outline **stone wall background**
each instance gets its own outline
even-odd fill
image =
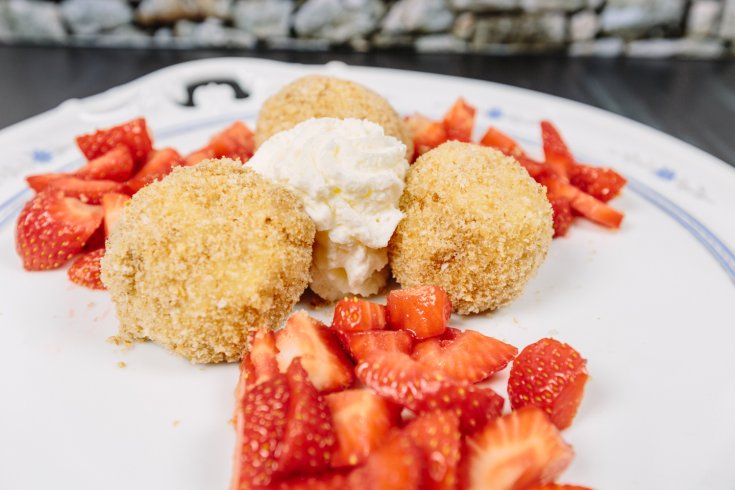
[[[105,47],[174,48],[218,47],[326,50],[336,46],[361,51],[398,48],[429,52],[476,52],[494,54],[546,53],[567,53],[574,56],[722,58],[735,56],[735,0],[53,0],[0,0],[0,43],[80,45]]]

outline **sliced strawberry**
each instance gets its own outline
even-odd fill
[[[574,218],[570,202],[567,198],[549,193],[547,196],[552,207],[553,213],[554,238],[564,236],[570,228]]]
[[[563,441],[559,432],[542,411],[531,406],[508,414],[497,419],[476,435],[467,441],[467,452],[462,462],[461,474],[462,488],[469,490],[504,489],[524,489],[536,484],[550,483],[568,466],[574,456],[570,446]]]
[[[414,334],[417,339],[422,339],[440,335],[444,332],[448,325],[448,321],[451,315],[452,307],[446,292],[442,288],[435,286],[422,286],[391,291],[388,295],[387,302],[388,323],[391,328],[407,330]]]
[[[497,149],[507,155],[517,157],[525,156],[525,153],[515,140],[495,127],[490,127],[482,137],[479,144],[485,146]]]
[[[386,327],[385,306],[365,300],[353,297],[343,299],[337,302],[334,312],[332,324],[332,328],[344,333],[360,332],[370,330],[380,330]]]
[[[129,149],[136,163],[142,163],[147,157],[152,148],[152,140],[147,128],[145,119],[139,118],[111,128],[99,130],[93,133],[82,135],[76,138],[77,145],[88,160],[92,160],[101,156],[119,146],[124,146]]]
[[[409,356],[401,352],[379,351],[370,352],[356,367],[355,374],[362,383],[379,394],[398,404],[411,408],[416,406],[417,401],[423,396],[424,392],[437,389],[439,384],[446,379],[442,374],[427,369]]]
[[[418,361],[419,360],[425,357],[433,357],[441,354],[442,346],[442,342],[441,337],[433,337],[419,342],[415,344],[412,354],[412,358]]]
[[[366,358],[368,354],[376,350],[402,352],[406,354],[411,354],[413,343],[413,337],[409,332],[402,330],[398,331],[376,331],[358,332],[344,335],[345,340],[345,344],[355,362],[358,362]]]
[[[542,141],[546,164],[552,168],[562,181],[567,181],[570,172],[575,164],[575,160],[566,143],[565,143],[556,127],[549,121],[541,121]]]
[[[364,466],[353,471],[348,478],[348,488],[356,490],[418,490],[423,488],[423,476],[424,472],[423,459],[420,451],[408,436],[400,432],[396,432],[388,436],[386,443],[370,454]]]
[[[101,266],[100,261],[106,251],[103,249],[98,249],[85,254],[76,259],[68,270],[68,276],[71,281],[79,285],[92,289],[104,290],[105,287],[101,280]]]
[[[65,176],[50,181],[47,188],[50,190],[55,190],[63,192],[65,196],[77,198],[84,203],[94,204],[98,204],[104,194],[118,192],[123,188],[121,183],[109,180],[85,180],[77,177],[69,176]]]
[[[575,187],[571,185],[555,179],[545,179],[540,182],[547,187],[550,194],[568,199],[572,208],[590,220],[597,223],[610,228],[619,228],[624,216],[623,214]]]
[[[331,411],[335,431],[337,439],[337,448],[332,459],[332,466],[336,468],[360,465],[376,447],[383,442],[385,436],[391,428],[397,425],[401,412],[392,404],[369,389],[352,389],[326,395],[326,399]]]
[[[99,227],[103,217],[102,207],[82,203],[77,199],[64,196],[63,192],[49,190],[36,195],[32,200],[27,203],[19,215],[16,227],[16,249],[23,261],[23,265],[26,270],[43,270],[59,268],[82,250],[86,242]]]
[[[506,367],[509,362],[514,358],[518,351],[515,347],[492,337],[488,337],[476,331],[468,330],[459,334],[453,341],[443,341],[440,349],[419,349],[413,357],[428,368],[438,370],[450,378],[471,383],[475,383],[483,380]]]
[[[460,459],[461,441],[461,435],[459,429],[459,419],[455,413],[450,411],[436,411],[423,414],[409,423],[404,430],[406,434],[418,448],[422,454],[425,469],[424,486],[427,490],[452,490],[457,488],[457,467]]]
[[[538,485],[533,486],[527,489],[530,490],[593,490],[588,487],[584,487],[576,485],[551,483],[550,484]]]
[[[447,328],[443,334],[438,337],[437,338],[442,341],[453,340],[463,332],[459,329],[452,327],[447,327]]]
[[[160,180],[170,173],[174,167],[179,166],[183,164],[183,160],[179,153],[172,148],[166,148],[152,152],[143,166],[126,184],[131,193],[134,193],[143,187],[153,182]]]
[[[612,169],[608,168],[599,168],[581,164],[577,164],[572,167],[570,174],[570,183],[584,192],[603,202],[607,202],[618,195],[627,182],[625,178]]]
[[[568,427],[574,418],[584,393],[584,387],[588,378],[585,359],[569,345],[546,337],[524,348],[513,363],[508,383],[508,391],[511,405],[514,409],[531,405],[538,407],[548,414],[552,422],[561,429]]]
[[[352,487],[349,486],[347,475],[341,472],[330,472],[324,474],[301,477],[280,481],[275,485],[271,487],[274,490],[348,490]]]
[[[287,415],[290,398],[287,376],[281,374],[247,390],[242,398],[240,410],[237,410],[236,431],[237,438],[230,490],[264,488],[273,483],[275,473],[278,468],[277,458],[286,429]]]
[[[276,358],[278,352],[275,342],[275,336],[273,332],[268,330],[261,330],[255,333],[249,353],[245,357],[249,358],[252,365],[253,373],[253,377],[249,380],[251,385],[259,384],[269,379],[275,378],[280,372],[278,362]]]
[[[104,210],[104,227],[105,237],[108,237],[115,226],[126,203],[131,199],[129,195],[118,193],[109,193],[102,196],[101,203]]]
[[[41,192],[46,189],[51,182],[58,179],[69,176],[68,174],[60,173],[49,173],[45,174],[30,175],[26,177],[26,181],[29,187],[36,192]]]
[[[104,226],[100,226],[95,231],[88,239],[83,248],[81,253],[86,253],[100,249],[105,247],[106,240]]]
[[[255,149],[254,136],[251,130],[242,121],[237,121],[221,132],[215,135],[210,141],[208,146],[214,154],[215,158],[225,157],[235,159],[240,159],[243,163],[247,162],[253,154]]]
[[[459,97],[445,115],[443,121],[444,128],[445,128],[448,140],[457,140],[463,142],[471,142],[476,112],[476,109],[468,104],[462,97]]]
[[[433,121],[420,114],[416,113],[405,118],[406,124],[412,135],[414,146],[414,160],[423,154],[447,141],[447,135],[446,130],[442,122]]]
[[[112,149],[100,156],[90,161],[84,166],[77,170],[73,175],[86,180],[111,180],[119,182],[123,182],[130,178],[134,169],[135,163],[131,153],[127,146],[119,146]]]
[[[420,413],[441,410],[453,411],[460,419],[460,429],[463,434],[471,434],[484,427],[488,422],[500,416],[504,403],[504,399],[490,388],[449,381],[443,383],[427,385],[424,391],[411,409]]]
[[[208,146],[203,147],[203,148],[196,150],[185,157],[183,165],[186,166],[190,166],[195,165],[199,163],[204,160],[216,158],[215,150]]]
[[[327,403],[309,380],[306,372],[302,366],[299,357],[292,361],[286,373],[290,395],[289,407],[287,414],[287,423],[282,443],[279,450],[278,469],[279,476],[300,473],[314,473],[329,467],[331,462],[336,439],[332,424],[331,415]]]
[[[353,367],[348,357],[344,352],[334,332],[319,321],[310,317],[303,310],[290,315],[284,328],[276,333],[276,346],[278,350],[277,359],[280,370],[285,371],[295,357],[301,357],[301,362],[311,381],[320,392],[329,392],[341,389],[350,385],[354,378]]]

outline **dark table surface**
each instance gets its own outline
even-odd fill
[[[305,63],[323,63],[335,59],[351,64],[405,69],[454,75],[492,81],[531,89],[582,102],[617,113],[658,129],[690,143],[735,166],[735,61],[711,61],[608,59],[550,57],[493,57],[480,55],[426,54],[407,52],[387,52],[365,53],[330,52],[187,50],[144,50],[26,47],[0,46],[0,93],[4,94],[0,109],[0,129],[54,107],[66,99],[91,95],[132,80],[155,70],[181,62],[218,56],[244,56]]]

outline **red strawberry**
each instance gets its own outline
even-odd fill
[[[394,329],[402,329],[410,331],[418,339],[422,339],[441,335],[447,327],[452,308],[451,303],[446,293],[442,288],[435,286],[421,286],[417,287],[391,291],[388,295],[387,302],[388,324]]]
[[[412,354],[412,358],[418,361],[422,358],[427,357],[431,357],[440,355],[442,348],[442,342],[441,337],[433,337],[419,342],[415,345]]]
[[[251,130],[242,121],[237,121],[221,132],[215,135],[210,141],[208,147],[213,153],[215,158],[225,157],[235,159],[240,159],[243,163],[247,162],[253,154],[255,149],[254,136]]]
[[[122,184],[109,180],[86,180],[72,176],[65,176],[49,181],[47,188],[50,190],[55,190],[62,191],[66,197],[74,197],[85,203],[94,204],[98,204],[104,194],[121,191]]]
[[[479,144],[485,146],[497,149],[498,150],[505,154],[516,158],[525,156],[525,153],[514,139],[494,127],[490,127],[481,139]]]
[[[430,385],[424,391],[412,409],[418,412],[429,412],[437,410],[453,411],[460,419],[460,429],[463,434],[471,434],[484,427],[488,422],[500,416],[504,403],[504,399],[488,387],[483,387],[448,381],[443,383]]]
[[[244,354],[240,364],[240,373],[235,392],[236,403],[235,417],[241,405],[241,400],[244,395],[246,390],[253,386],[274,378],[280,373],[276,359],[277,350],[275,346],[275,338],[273,332],[269,330],[258,330],[252,337],[249,351]]]
[[[462,97],[459,97],[445,115],[443,121],[444,126],[446,131],[448,140],[456,140],[464,142],[470,142],[472,138],[472,134],[475,120],[476,109],[468,104]]]
[[[562,181],[567,181],[569,173],[575,164],[575,160],[571,152],[555,126],[549,121],[541,121],[542,141],[546,164],[550,166]]]
[[[422,454],[426,471],[424,488],[428,490],[454,490],[457,486],[457,467],[460,459],[461,441],[461,435],[459,431],[459,419],[456,414],[450,411],[437,411],[423,414],[410,422],[404,430],[406,434],[420,450]]]
[[[310,379],[319,391],[328,392],[345,388],[351,384],[354,376],[353,367],[348,357],[343,351],[339,341],[333,331],[320,322],[310,317],[304,311],[293,313],[288,319],[285,327],[276,333],[277,359],[281,371],[285,371],[295,357],[301,357],[301,362]]]
[[[121,145],[129,149],[134,159],[138,163],[144,162],[152,148],[152,141],[146,125],[145,119],[139,118],[108,129],[99,130],[93,133],[82,135],[76,138],[77,145],[88,160],[93,160]]]
[[[584,192],[594,197],[603,202],[607,202],[618,195],[627,182],[625,178],[610,168],[601,168],[580,164],[575,164],[570,171],[570,183]]]
[[[26,177],[26,181],[29,187],[38,193],[43,191],[48,187],[49,183],[60,178],[69,176],[68,174],[60,173],[49,173],[43,174],[31,175]]]
[[[18,218],[16,229],[16,249],[23,261],[23,265],[26,270],[43,270],[59,268],[81,251],[87,241],[101,224],[103,213],[102,207],[85,204],[75,198],[67,197],[60,191],[46,191],[37,195],[25,205]]]
[[[410,438],[400,432],[390,434],[386,443],[373,452],[362,467],[355,470],[349,476],[348,483],[349,489],[360,490],[418,490],[423,488],[423,459],[419,450]]]
[[[376,392],[394,402],[408,407],[415,407],[418,399],[422,397],[425,392],[431,389],[436,390],[445,377],[439,373],[427,369],[409,356],[401,352],[379,351],[370,352],[356,367],[355,374],[362,383]]]
[[[346,474],[339,472],[330,472],[314,476],[298,477],[292,479],[281,481],[272,487],[275,490],[350,490]]]
[[[553,213],[554,238],[555,237],[565,236],[574,219],[571,206],[569,199],[548,192],[547,196],[552,207]]]
[[[183,165],[186,166],[190,166],[195,165],[204,160],[216,158],[215,152],[210,146],[206,146],[189,154],[185,157]]]
[[[579,213],[594,222],[610,228],[619,228],[624,216],[623,214],[595,198],[583,192],[570,184],[551,178],[544,178],[539,181],[547,187],[549,194],[561,197],[568,199],[573,210]]]
[[[417,113],[405,118],[406,124],[412,135],[414,146],[414,160],[423,154],[447,141],[447,135],[446,130],[442,122],[433,121]]]
[[[549,484],[532,486],[527,490],[593,490],[589,488],[576,485],[564,484],[551,483]]]
[[[231,490],[264,489],[273,482],[275,473],[278,467],[277,454],[286,431],[287,415],[290,398],[287,376],[280,374],[275,377],[253,387],[245,392],[241,402],[241,406],[237,413],[236,433],[237,437],[235,449]]]
[[[372,330],[380,330],[384,328],[386,324],[385,313],[385,306],[365,300],[352,297],[343,299],[337,302],[334,312],[332,324],[332,328],[344,333],[348,333]]]
[[[413,357],[430,369],[438,370],[450,378],[471,383],[478,382],[505,368],[518,352],[516,348],[497,339],[485,336],[476,331],[468,330],[459,334],[454,340],[446,341],[441,341],[441,348],[417,349]]]
[[[549,421],[543,412],[533,407],[528,407],[508,414],[497,419],[476,435],[468,440],[466,445],[467,453],[463,458],[461,472],[463,483],[461,487],[470,490],[499,490],[524,489],[536,484],[551,483],[566,468],[573,458],[573,452],[570,446],[564,442],[558,430]]]
[[[118,193],[109,193],[102,196],[101,203],[104,210],[104,227],[105,237],[108,237],[115,226],[126,203],[131,199],[129,195]]]
[[[301,365],[300,358],[295,358],[286,372],[290,394],[289,408],[287,414],[287,423],[282,443],[276,454],[278,458],[278,472],[279,476],[297,473],[315,473],[330,466],[336,440],[332,425],[331,416],[327,403],[309,380],[306,372]]]
[[[402,352],[406,354],[410,354],[412,350],[413,338],[411,334],[406,331],[401,330],[397,331],[376,331],[358,332],[344,335],[345,340],[345,344],[353,359],[357,362],[366,358],[369,353],[377,350]]]
[[[85,253],[93,251],[105,247],[105,242],[106,240],[104,226],[100,226],[95,231],[89,238],[82,249],[81,253]]]
[[[85,254],[76,259],[72,265],[68,270],[68,276],[71,281],[79,285],[92,289],[97,289],[102,290],[106,289],[101,280],[101,270],[100,259],[104,256],[105,250],[101,248]]]
[[[179,153],[172,148],[167,148],[155,151],[150,154],[148,159],[143,166],[126,184],[131,193],[135,193],[143,187],[155,181],[160,180],[170,173],[174,167],[179,166],[183,164],[183,160]]]
[[[86,163],[86,165],[77,170],[74,175],[85,180],[111,180],[119,182],[124,182],[130,177],[134,169],[135,163],[132,155],[127,146],[119,146]]]
[[[453,327],[447,327],[447,328],[443,334],[436,338],[442,341],[454,340],[457,336],[459,336],[462,332],[461,330]]]
[[[524,348],[513,363],[508,383],[508,390],[511,406],[515,409],[531,405],[538,407],[548,414],[552,422],[561,429],[568,427],[574,418],[583,396],[585,384],[588,378],[585,359],[569,345],[550,338],[544,338]]]
[[[326,395],[326,400],[331,411],[335,431],[337,438],[337,448],[332,459],[332,467],[354,466],[361,464],[376,447],[383,441],[385,434],[398,423],[400,412],[395,406],[369,389],[352,389]]]

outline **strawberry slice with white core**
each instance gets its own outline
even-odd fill
[[[456,414],[450,411],[435,411],[421,415],[412,421],[406,426],[405,431],[422,453],[426,470],[424,485],[427,490],[454,490],[457,486],[457,468],[461,454],[461,435],[459,429],[459,419]]]
[[[359,332],[348,334],[342,336],[345,345],[349,351],[353,359],[358,362],[366,358],[372,351],[391,351],[402,352],[406,354],[411,353],[414,340],[412,335],[408,332],[403,330],[397,331],[373,331]]]
[[[102,196],[101,203],[104,210],[104,225],[105,237],[109,237],[110,233],[117,223],[126,203],[131,199],[128,195],[120,193],[109,193]]]

